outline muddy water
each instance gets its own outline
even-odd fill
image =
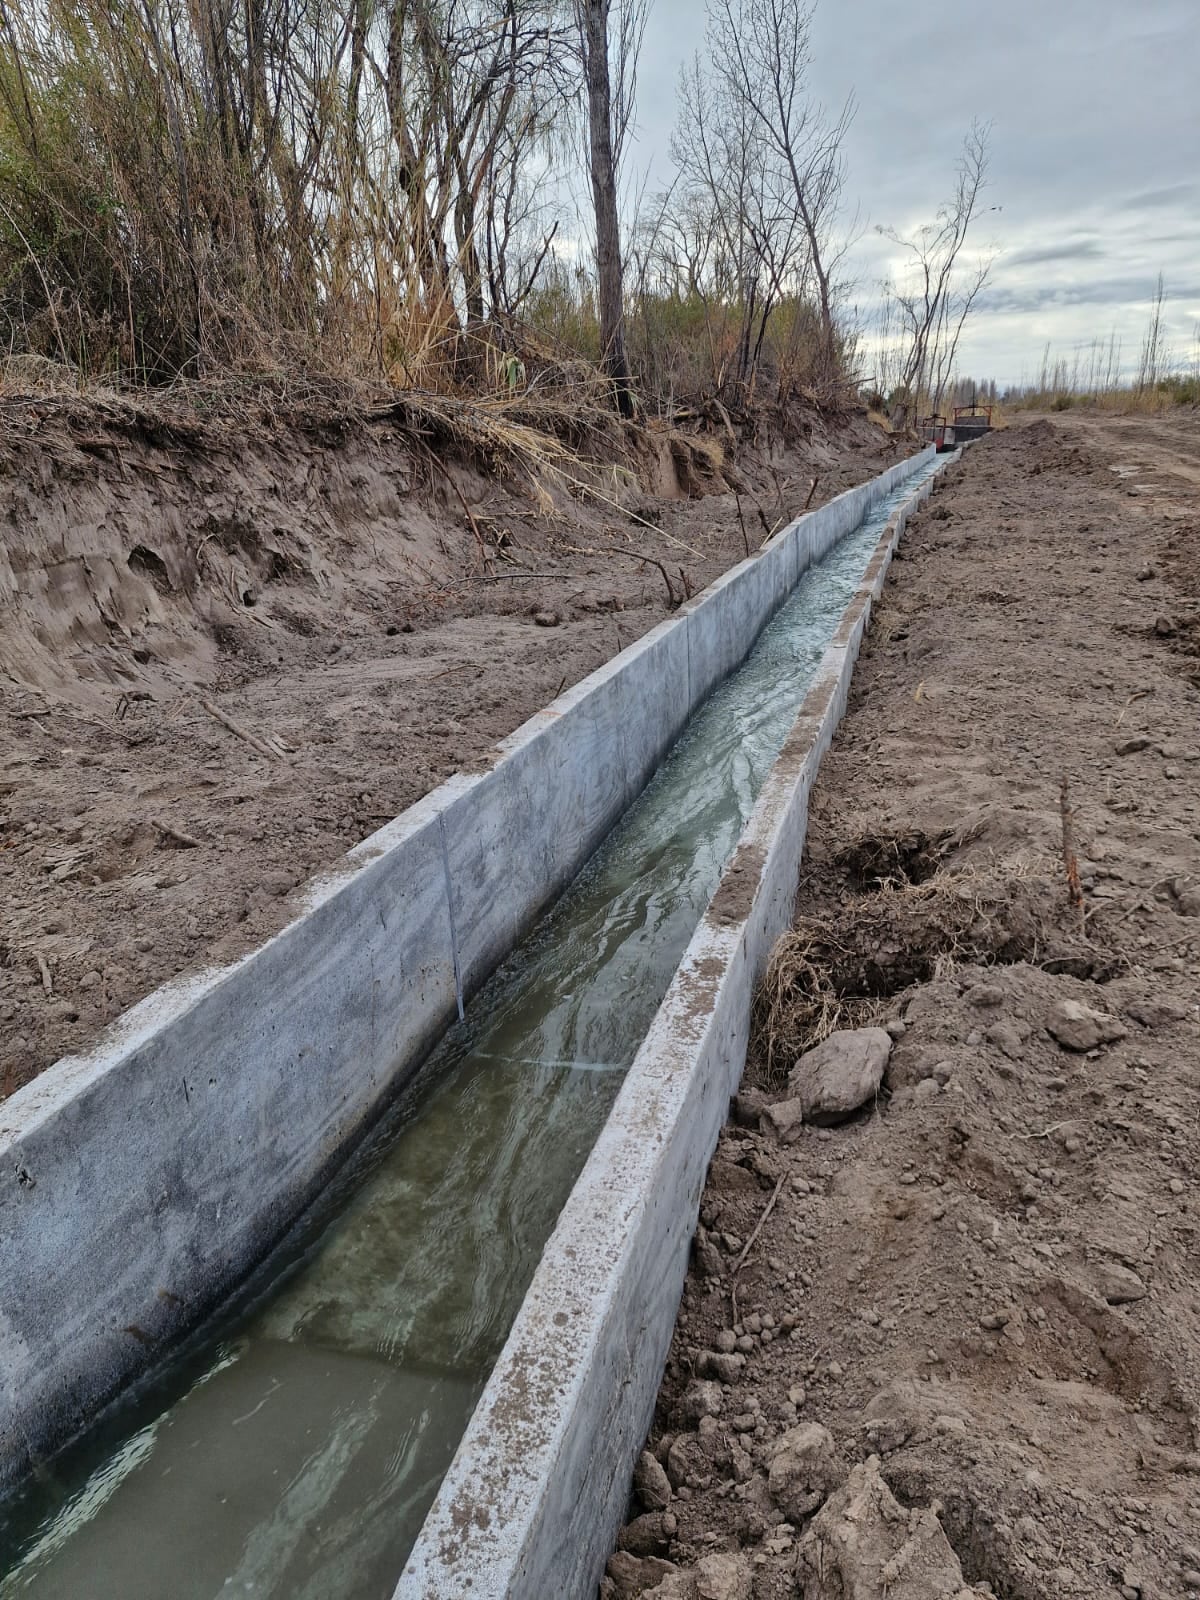
[[[371,1145],[228,1311],[162,1375],[54,1464],[0,1515],[0,1599],[86,1600],[387,1600],[501,1346],[560,1209],[592,1146],[794,717],[832,632],[894,506],[921,480],[915,476],[803,579],[742,668],[700,708],[645,791],[553,909],[470,1005]]]

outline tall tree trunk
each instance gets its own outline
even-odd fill
[[[399,155],[398,183],[407,198],[407,242],[428,303],[428,314],[449,318],[453,311],[448,262],[438,220],[431,214],[425,166],[427,152],[424,140],[418,151],[409,124],[405,80],[405,32],[410,22],[408,0],[391,0],[386,67],[385,92],[390,130]],[[418,11],[418,23],[424,22],[424,14]]]
[[[828,272],[821,259],[821,246],[815,234],[811,239],[810,244],[814,273],[817,280],[821,325],[821,345],[822,381],[831,396],[836,385],[838,366],[836,331],[830,282]]]
[[[626,352],[623,307],[623,266],[621,257],[616,174],[612,140],[608,31],[610,0],[580,0],[584,66],[588,101],[590,144],[590,170],[596,222],[600,337],[604,366],[614,382],[618,408],[623,417],[632,417],[635,410],[631,376]]]

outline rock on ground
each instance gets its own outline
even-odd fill
[[[768,1475],[768,1486],[772,1498],[788,1521],[797,1523],[817,1509],[843,1476],[843,1470],[838,1462],[833,1437],[826,1428],[815,1422],[808,1422],[788,1431],[777,1442],[772,1451]]]
[[[872,1457],[854,1469],[848,1481],[817,1514],[798,1548],[796,1575],[803,1600],[983,1600],[978,1591],[964,1584],[961,1567],[933,1510],[905,1510],[881,1479],[879,1459]]]
[[[737,1554],[718,1553],[704,1558],[699,1562],[697,1570],[697,1600],[751,1600],[752,1584],[750,1568],[745,1558]]]
[[[685,1428],[698,1422],[703,1418],[719,1416],[724,1407],[724,1396],[721,1383],[715,1380],[699,1380],[690,1385],[681,1397],[676,1409],[677,1421]]]
[[[1070,998],[1062,998],[1053,1004],[1046,1017],[1046,1029],[1065,1048],[1078,1052],[1085,1052],[1125,1038],[1128,1031],[1118,1020],[1080,1001]]]
[[[819,1125],[834,1124],[844,1120],[878,1093],[892,1047],[892,1039],[882,1027],[835,1031],[818,1046],[802,1055],[788,1076],[789,1097],[800,1102],[805,1120]]]
[[[640,1456],[634,1472],[634,1491],[647,1511],[664,1510],[669,1506],[672,1496],[672,1490],[665,1469],[652,1453],[644,1451]]]
[[[761,1114],[760,1123],[764,1130],[773,1134],[781,1143],[790,1144],[800,1137],[805,1117],[805,1107],[803,1099],[795,1098],[777,1102],[764,1108]]]

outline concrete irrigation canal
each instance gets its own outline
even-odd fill
[[[686,1141],[678,1195],[655,1180],[653,1202],[628,1180],[637,1223],[587,1199],[589,1173],[614,1179],[604,1142],[621,1138],[638,1069],[671,1029],[671,1001],[691,960],[690,1035],[700,1049],[707,1036],[698,1011],[733,1006],[720,962],[739,960],[736,1005],[745,1012],[759,947],[790,904],[810,776],[837,718],[869,603],[908,505],[928,490],[936,465],[928,452],[797,524],[631,653],[661,651],[639,696],[683,702],[653,739],[633,727],[641,702],[617,701],[611,759],[594,736],[558,763],[608,768],[569,849],[521,831],[556,825],[542,798],[473,822],[484,910],[466,913],[446,800],[418,818],[432,839],[428,881],[449,903],[449,961],[437,953],[433,901],[352,908],[323,935],[348,950],[374,939],[367,997],[320,992],[336,954],[309,966],[298,1029],[277,1048],[316,1075],[339,1031],[354,1051],[363,1010],[372,1010],[371,1050],[401,1064],[426,1056],[382,1121],[370,1113],[394,1092],[377,1058],[356,1063],[373,1088],[349,1109],[334,1077],[334,1106],[263,1100],[213,1171],[196,1175],[240,1113],[238,1094],[212,1109],[213,1129],[176,1131],[169,1172],[143,1180],[136,1145],[154,1129],[128,1108],[86,1191],[97,1214],[118,1186],[133,1183],[125,1218],[88,1237],[81,1178],[64,1151],[75,1106],[127,1071],[184,1081],[186,1109],[234,1070],[252,1071],[254,1041],[198,1010],[273,1003],[252,957],[225,980],[150,1011],[100,1059],[66,1064],[6,1106],[6,1165],[27,1175],[2,1201],[28,1231],[81,1229],[70,1253],[79,1282],[38,1276],[36,1252],[16,1280],[64,1318],[45,1358],[9,1306],[0,1320],[2,1346],[47,1375],[20,1395],[10,1374],[3,1421],[10,1492],[0,1524],[0,1594],[79,1600],[209,1600],[236,1595],[305,1600],[585,1593],[619,1513],[674,1316],[698,1190],[730,1084],[710,1072],[699,1123],[688,1114],[641,1140],[657,1154]],[[391,946],[377,941],[401,913],[430,953],[397,952],[402,995],[436,996],[403,1040],[374,1018]],[[654,1229],[655,1290],[623,1347],[635,1381],[604,1366],[605,1317],[626,1291],[638,1298],[631,1249]],[[572,1252],[571,1231],[587,1215],[599,1234],[616,1229],[619,1260],[587,1305],[556,1307],[553,1273],[574,1274],[583,1299],[593,1263]],[[554,1346],[545,1392],[507,1431],[497,1423],[529,1339]],[[233,1240],[216,1268],[171,1224],[134,1237],[153,1209],[202,1211],[212,1238]],[[740,572],[757,597],[748,616],[724,615],[701,672],[699,620]],[[569,1556],[546,1554],[561,1497],[596,1528],[574,1538],[569,1514],[552,1536]],[[137,1380],[138,1349],[172,1340],[172,1360]],[[331,1160],[370,1119],[375,1129],[330,1182]],[[55,1454],[82,1416],[113,1395],[102,1421]],[[265,1174],[254,1216],[259,1141],[289,1182]],[[396,842],[360,847],[359,872],[371,874]],[[313,903],[312,918],[358,887],[353,876]],[[672,666],[679,629],[687,654],[678,695]],[[700,936],[733,939],[728,950],[696,955]],[[743,1015],[720,1035],[726,1054],[746,1032]],[[171,1301],[209,1306],[198,1329]],[[623,658],[595,675],[614,694]],[[593,680],[563,700],[585,706]],[[273,984],[287,985],[286,943]],[[518,1527],[505,1493],[523,1496]],[[304,1218],[271,1246],[304,1201]]]

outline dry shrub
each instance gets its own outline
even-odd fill
[[[1163,416],[1177,406],[1200,406],[1200,371],[1172,375],[1148,385],[1129,384],[1100,391],[1083,387],[1058,391],[1041,387],[1028,390],[1008,403],[1015,411],[1067,411],[1077,406],[1113,416]]]
[[[805,917],[776,941],[754,999],[750,1054],[763,1064],[768,1084],[774,1089],[780,1087],[800,1054],[824,1040],[841,1025],[845,1009],[833,981],[835,935],[832,924]]]
[[[0,327],[8,352],[42,358],[81,381],[123,390],[244,374],[286,381],[292,372],[452,394],[502,393],[559,391],[579,410],[612,405],[612,386],[598,374],[601,351],[591,270],[554,255],[559,167],[573,113],[570,14],[553,0],[401,1],[378,10],[357,0],[258,0],[254,6],[185,0],[25,0],[0,7]],[[647,411],[667,410],[732,384],[731,361],[744,310],[733,290],[689,296],[657,281],[628,295],[628,312]],[[810,380],[818,341],[812,304],[794,294],[779,301],[762,342],[759,393],[791,396]],[[549,430],[563,438],[562,407]],[[737,380],[753,398],[754,374]]]
[[[518,466],[533,474],[578,463],[575,454],[555,435],[551,406],[531,407],[512,400],[493,400],[418,390],[406,390],[386,406],[387,413],[428,444],[501,473]]]
[[[433,0],[411,0],[379,15],[349,0],[314,7],[301,0],[264,0],[253,6],[168,0],[113,6],[105,0],[29,0],[0,9],[0,303],[8,344],[121,385],[159,383],[228,368],[256,371],[295,366],[437,388],[484,379],[491,337],[486,300],[511,315],[531,271],[523,242],[496,232],[497,208],[507,231],[514,209],[538,233],[521,170],[544,141],[547,110],[562,98],[545,28],[552,0],[506,12],[483,4],[448,12]],[[473,115],[465,119],[458,101],[470,92]]]

